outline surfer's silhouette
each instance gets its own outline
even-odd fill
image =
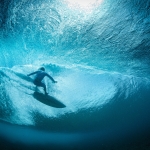
[[[45,76],[49,77],[53,83],[57,83],[58,82],[54,80],[49,74],[45,72],[45,68],[43,67],[40,68],[36,71],[27,75],[28,76],[36,74],[36,75],[33,82],[36,86],[39,86],[44,88],[45,95],[47,95],[48,94],[46,90],[46,86],[42,81]]]

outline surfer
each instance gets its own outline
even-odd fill
[[[46,86],[42,81],[45,76],[49,77],[53,83],[57,83],[58,82],[54,80],[49,74],[45,72],[45,68],[43,67],[42,67],[37,70],[39,71],[36,71],[27,75],[28,76],[36,74],[36,76],[33,82],[36,86],[39,86],[44,88],[45,95],[47,95],[48,94],[46,90]]]

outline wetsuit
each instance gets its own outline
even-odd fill
[[[55,80],[48,74],[44,71],[40,70],[39,70],[37,71],[36,71],[32,73],[28,74],[28,76],[36,74],[35,78],[33,82],[36,86],[40,86],[44,88],[45,93],[47,93],[46,90],[46,86],[42,81],[45,76],[49,77],[55,84]]]

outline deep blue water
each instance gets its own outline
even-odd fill
[[[0,143],[2,149],[18,150],[23,149],[96,149],[106,150],[150,149],[150,76],[150,7],[150,0],[108,0],[98,1],[89,5],[85,5],[90,1],[78,1],[79,3],[75,5],[71,2],[60,0],[1,0],[0,3],[0,121]],[[66,107],[61,108],[53,101],[47,103],[42,100],[35,99],[34,93],[36,89],[32,82],[32,78],[27,77],[26,75],[38,69],[40,66],[44,66],[46,70],[58,83],[54,84],[46,78],[45,81],[49,94]],[[42,92],[42,88],[37,88]]]

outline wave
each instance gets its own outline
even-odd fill
[[[67,1],[53,0],[26,1],[22,0],[8,0],[0,1],[0,47],[1,51],[0,56],[0,119],[5,122],[0,125],[6,127],[6,122],[16,127],[16,133],[20,127],[30,127],[44,130],[48,133],[55,132],[59,133],[61,140],[66,136],[80,143],[86,143],[86,138],[89,143],[94,139],[102,139],[96,141],[99,143],[105,143],[105,138],[107,142],[105,148],[107,148],[108,141],[121,143],[125,139],[133,141],[136,137],[140,139],[145,135],[149,137],[149,129],[150,125],[149,116],[150,111],[149,108],[150,104],[149,100],[150,94],[149,63],[149,52],[150,44],[149,39],[150,21],[149,12],[150,0],[144,0],[142,1],[138,0],[131,1],[121,0],[104,0],[101,4],[93,5],[90,11],[83,10],[70,7]],[[53,105],[47,101],[39,99],[37,96],[36,90],[43,93],[43,88],[36,88],[32,82],[34,77],[30,78],[26,75],[36,70],[41,66],[45,66],[47,72],[59,82],[54,84],[46,78],[45,82],[52,101],[57,100],[57,104]],[[71,133],[79,133],[78,138]],[[58,108],[58,103],[65,107]],[[54,140],[51,144],[60,143]],[[65,147],[69,146],[63,143]]]
[[[7,1],[2,3],[5,7],[1,11],[1,18],[2,22],[1,29],[1,38],[0,42],[1,48],[0,61],[0,65],[6,67],[12,67],[16,65],[36,64],[41,65],[38,63],[45,63],[45,60],[50,61],[59,59],[63,62],[77,64],[84,64],[96,67],[99,69],[109,71],[114,71],[130,75],[135,75],[139,77],[148,77],[150,73],[149,70],[149,40],[148,36],[149,30],[149,19],[148,10],[142,8],[149,8],[149,1],[143,2],[137,0],[133,2],[121,1],[117,0],[116,2],[109,0],[104,1],[93,9],[92,13],[87,14],[86,11],[77,11],[70,9],[68,5],[62,1],[40,1],[36,2],[32,0],[30,2],[21,0],[21,1],[14,0],[9,3]],[[136,3],[140,4],[137,7]]]
[[[45,65],[46,69],[58,82],[57,84],[53,84],[47,79],[45,80],[47,85],[48,90],[50,95],[55,97],[63,104],[67,106],[60,109],[48,106],[38,101],[34,98],[34,93],[36,89],[32,82],[32,79],[25,75],[35,70],[39,67],[31,66],[16,66],[11,69],[1,68],[1,91],[0,95],[1,99],[1,119],[14,124],[27,125],[44,128],[54,131],[74,131],[101,130],[104,128],[110,128],[118,126],[119,127],[124,126],[133,127],[137,123],[142,126],[138,121],[147,122],[147,126],[149,124],[149,120],[147,115],[149,112],[149,101],[150,81],[145,78],[139,78],[120,74],[101,71],[89,68],[78,67],[65,67],[57,65],[51,64]],[[41,88],[38,89],[43,92]],[[70,125],[68,128],[68,122]]]

